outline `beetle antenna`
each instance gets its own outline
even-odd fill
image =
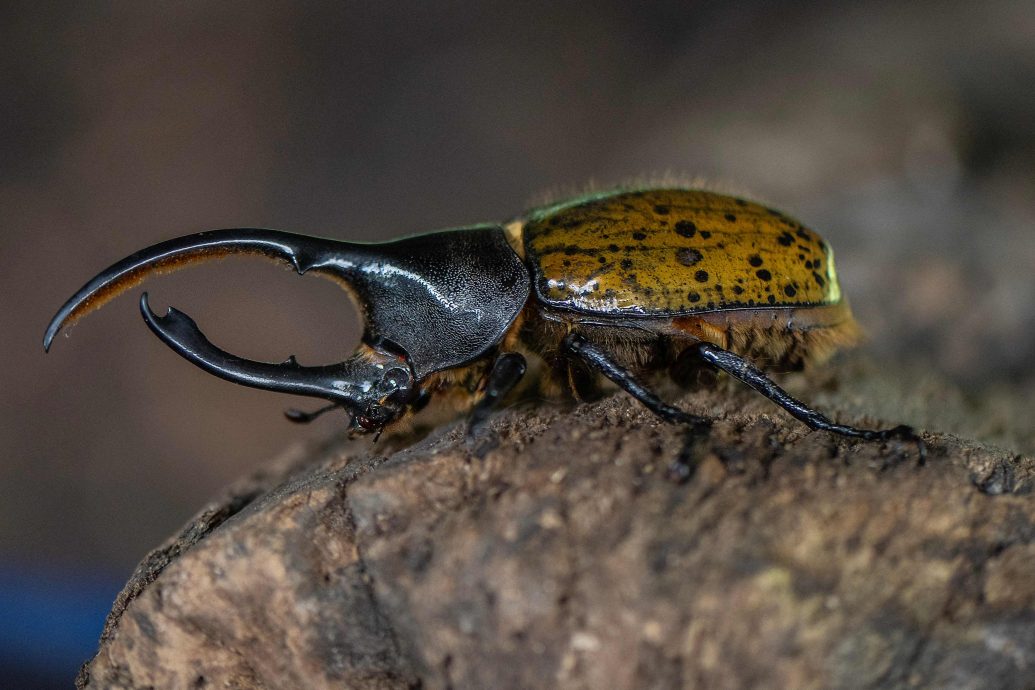
[[[327,412],[339,407],[335,402],[311,412],[306,412],[293,408],[286,409],[284,413],[286,418],[294,423],[303,424],[307,424],[313,421],[320,416]]]

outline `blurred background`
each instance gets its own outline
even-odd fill
[[[78,664],[93,653],[105,612],[136,562],[228,483],[301,439],[332,435],[345,418],[331,415],[306,428],[284,421],[283,408],[309,402],[232,386],[191,367],[158,342],[141,323],[134,294],[85,319],[45,357],[40,340],[48,319],[74,290],[111,262],[163,238],[219,227],[266,226],[364,241],[512,216],[543,195],[661,175],[697,176],[784,208],[827,236],[836,249],[844,287],[872,339],[866,347],[874,362],[921,362],[926,372],[958,382],[964,405],[1035,398],[1035,11],[1031,1],[941,2],[596,2],[593,7],[557,2],[244,3],[4,3],[0,9],[0,180],[4,378],[0,395],[0,686],[67,688]],[[232,260],[156,280],[148,286],[156,311],[171,303],[192,314],[214,342],[239,355],[273,361],[295,353],[303,363],[340,361],[358,338],[356,317],[336,286],[252,260]],[[1030,453],[1033,435],[1002,436],[1016,405],[1004,404],[976,434]]]

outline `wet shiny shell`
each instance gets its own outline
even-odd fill
[[[837,304],[842,298],[829,245],[818,235],[782,213],[742,199],[700,190],[657,189],[642,191],[613,192],[585,197],[529,212],[523,228],[523,244],[538,300],[554,307],[608,315],[653,316],[688,314],[723,309],[794,307]]]

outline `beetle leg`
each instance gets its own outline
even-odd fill
[[[682,450],[671,463],[667,472],[669,478],[678,483],[683,483],[693,476],[695,469],[696,444],[711,426],[711,420],[691,414],[666,403],[655,393],[635,379],[632,373],[610,359],[606,352],[592,344],[582,336],[571,332],[562,342],[562,350],[586,363],[590,368],[604,375],[666,422],[688,425],[687,435]]]
[[[706,362],[748,385],[782,408],[811,429],[825,431],[848,437],[859,438],[870,441],[883,441],[896,438],[917,443],[920,464],[926,460],[926,447],[923,441],[910,426],[902,425],[890,429],[876,430],[862,429],[837,423],[791,396],[757,368],[736,354],[706,342],[701,342],[691,347]]]
[[[501,354],[496,358],[487,376],[484,394],[474,407],[470,416],[467,433],[468,437],[473,436],[478,429],[486,420],[493,409],[520,381],[526,372],[527,366],[526,360],[521,354],[514,352]]]
[[[612,360],[606,352],[591,343],[579,334],[569,333],[562,342],[562,349],[568,354],[578,358],[594,370],[602,374],[639,401],[658,416],[670,423],[688,424],[699,429],[710,427],[711,423],[708,419],[691,414],[666,403],[656,394],[637,380],[632,373]]]

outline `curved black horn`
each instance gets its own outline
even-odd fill
[[[44,338],[44,349],[49,351],[54,338],[64,326],[71,324],[142,281],[150,275],[170,272],[192,264],[236,254],[256,255],[288,263],[300,274],[321,266],[333,256],[339,260],[358,244],[305,236],[276,230],[243,228],[207,231],[163,242],[140,251],[114,264],[87,283],[61,307],[48,326]]]
[[[164,317],[156,314],[150,309],[146,291],[140,298],[140,308],[145,321],[152,331],[175,352],[202,369],[221,378],[239,384],[260,389],[325,399],[339,405],[354,409],[371,401],[360,385],[370,377],[370,371],[359,371],[367,363],[360,360],[322,366],[301,366],[292,357],[280,364],[253,361],[233,355],[217,347],[206,338],[192,318],[171,306]]]

